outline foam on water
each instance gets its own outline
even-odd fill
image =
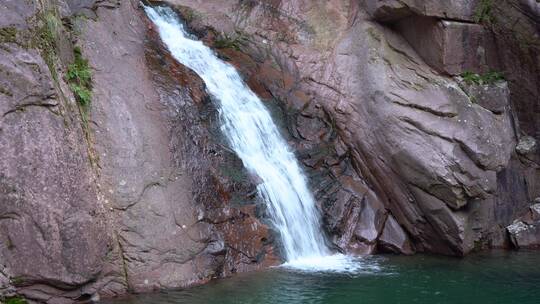
[[[334,255],[322,256],[317,256],[305,257],[290,261],[287,262],[281,265],[281,267],[308,272],[336,272],[356,274],[364,272],[368,272],[371,273],[379,271],[379,266],[375,263],[370,263],[359,257],[353,257],[341,254],[332,254]]]
[[[313,197],[307,186],[307,182],[297,160],[278,130],[260,99],[247,87],[234,67],[219,59],[213,51],[187,33],[177,15],[170,8],[145,6],[146,13],[157,27],[161,38],[176,60],[195,71],[204,81],[208,91],[216,100],[222,124],[221,128],[232,148],[242,161],[247,170],[259,177],[262,182],[257,187],[259,194],[267,204],[273,225],[279,232],[287,262],[284,266],[307,270],[326,271],[349,271],[355,267],[354,259],[341,255],[333,255],[326,245],[321,228],[320,217]]]

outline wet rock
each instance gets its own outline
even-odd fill
[[[196,269],[200,269],[199,282],[215,277],[227,276],[233,273],[249,271],[278,264],[280,261],[279,254],[274,252],[274,239],[268,226],[262,222],[264,214],[262,203],[256,194],[256,179],[249,176],[240,160],[226,147],[227,143],[221,132],[217,109],[208,95],[201,79],[192,71],[176,62],[162,44],[152,26],[149,32],[146,54],[147,63],[151,68],[162,104],[171,108],[166,113],[171,125],[172,138],[170,144],[176,166],[190,171],[191,200],[184,202],[196,207],[193,214],[197,221],[189,231],[190,238],[206,246],[196,258]],[[172,281],[172,284],[182,284],[182,281]],[[179,99],[185,100],[178,104]]]

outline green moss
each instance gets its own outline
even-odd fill
[[[182,18],[186,23],[190,23],[194,21],[196,19],[197,15],[197,14],[192,8],[185,6],[180,5],[178,6],[177,7],[178,11],[180,14]]]
[[[58,75],[55,68],[56,48],[56,40],[58,36],[59,28],[62,24],[56,12],[52,10],[44,12],[39,18],[40,20],[40,25],[37,30],[33,40],[31,43],[31,47],[37,48],[41,50],[42,56],[50,71],[53,78],[57,83],[58,79]]]
[[[243,167],[237,167],[231,164],[228,164],[220,166],[220,170],[223,175],[224,176],[231,179],[233,181],[238,183],[242,183],[249,179],[248,178],[245,173]]]
[[[474,16],[475,22],[480,23],[485,23],[490,24],[493,20],[493,0],[480,0]]]
[[[374,39],[379,42],[383,41],[380,34],[375,28],[371,27],[366,30],[370,37]]]
[[[12,250],[16,247],[15,246],[12,241],[11,237],[8,235],[7,234],[6,246],[8,250]]]
[[[21,285],[25,282],[24,278],[19,276],[15,276],[10,279],[11,283],[16,286]]]
[[[43,19],[45,23],[46,33],[48,39],[53,42],[58,38],[58,31],[62,24],[59,18],[57,17],[56,12],[52,11],[50,11],[45,13]]]
[[[81,49],[79,47],[75,47],[74,52],[74,62],[68,66],[66,77],[69,85],[71,89],[74,94],[77,101],[81,106],[85,108],[89,106],[91,101],[91,93],[92,85],[91,72],[88,64],[88,60],[83,58]]]
[[[479,74],[468,71],[465,72],[461,74],[462,79],[463,77],[464,82],[470,85],[474,84],[479,85],[493,84],[494,83],[505,80],[504,75],[500,72],[498,72],[492,71],[485,74]]]
[[[5,304],[27,304],[27,301],[23,298],[19,296],[15,296],[17,297],[13,297],[7,298],[5,300]]]
[[[8,90],[8,89],[1,86],[0,87],[0,94],[1,94],[11,97],[13,96],[13,93]]]
[[[223,34],[222,36],[216,39],[214,43],[214,47],[220,49],[224,49],[228,48],[233,49],[240,51],[241,46],[247,41],[246,37],[240,34],[238,34],[233,37],[226,34]]]
[[[14,43],[16,42],[17,32],[16,28],[12,27],[7,27],[3,28],[0,28],[0,43]]]

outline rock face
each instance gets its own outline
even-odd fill
[[[159,0],[176,8],[196,35],[239,69],[249,86],[264,100],[304,167],[321,210],[325,232],[336,250],[353,254],[429,252],[460,256],[481,248],[510,246],[530,249],[540,244],[540,218],[537,205],[529,206],[534,197],[540,197],[538,105],[540,77],[538,62],[538,2],[522,0],[500,1],[483,14],[478,1],[348,0],[314,1],[228,1]],[[269,225],[264,204],[256,196],[256,178],[249,176],[236,156],[228,150],[220,132],[218,114],[199,77],[172,59],[142,12],[137,1],[3,1],[0,5],[0,261],[0,297],[19,294],[34,302],[61,303],[203,283],[211,279],[280,263],[279,241]],[[92,70],[92,100],[89,108],[78,104],[65,74],[73,59],[74,43],[80,47]],[[508,82],[472,83],[458,76],[467,71],[480,73],[501,69]]]
[[[513,101],[504,82],[481,85],[467,85],[450,77],[469,71],[482,73],[499,67],[499,55],[495,46],[497,36],[479,24],[474,24],[479,7],[475,1],[461,1],[445,4],[433,1],[365,1],[361,3],[345,1],[318,2],[296,1],[202,4],[195,1],[167,1],[183,12],[192,28],[209,43],[238,35],[243,40],[235,48],[241,50],[223,49],[219,51],[244,74],[250,86],[271,105],[278,103],[285,114],[284,125],[313,182],[313,187],[321,204],[327,230],[340,250],[358,253],[372,253],[377,249],[390,250],[389,233],[383,230],[394,217],[412,246],[400,241],[400,252],[425,251],[462,256],[476,248],[505,245],[504,227],[526,209],[537,184],[536,169],[523,164],[515,152],[520,123],[514,119]],[[332,23],[320,22],[320,16],[332,16]],[[519,172],[527,172],[528,181],[518,178]]]
[[[10,44],[1,50],[0,74],[1,86],[5,89],[0,106],[2,114],[0,140],[3,156],[0,162],[0,191],[1,195],[0,216],[1,242],[0,255],[5,267],[4,275],[10,277],[12,283],[20,287],[17,292],[42,300],[42,289],[53,288],[66,289],[87,284],[101,271],[107,251],[107,241],[101,208],[95,203],[96,195],[91,167],[88,161],[87,146],[79,140],[83,137],[79,122],[70,115],[61,97],[55,90],[49,69],[37,51],[24,49],[14,44]],[[49,282],[51,286],[44,286],[40,282]]]
[[[0,232],[0,298],[18,294],[33,302],[62,303],[120,294],[189,286],[240,271],[247,271],[280,263],[279,255],[274,253],[273,231],[265,224],[264,207],[254,194],[255,185],[247,176],[239,159],[227,150],[219,132],[218,112],[213,108],[201,79],[171,59],[135,1],[70,1],[58,3],[9,1],[3,4],[9,13],[1,12],[0,105]],[[76,41],[92,70],[93,93],[90,108],[77,104],[64,74],[74,58],[72,41]],[[79,13],[91,18],[77,18]]]

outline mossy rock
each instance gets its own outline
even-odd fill
[[[226,177],[237,183],[244,183],[249,182],[249,179],[243,166],[235,166],[234,164],[226,165],[228,164],[220,166],[220,172]]]
[[[17,41],[17,29],[13,27],[6,27],[4,28],[0,28],[0,43],[16,43]]]

